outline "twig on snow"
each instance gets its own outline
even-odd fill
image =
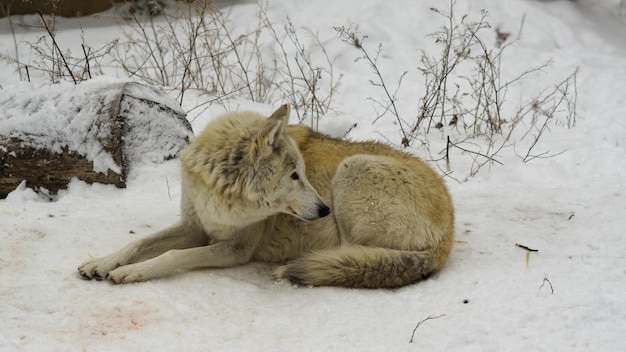
[[[527,250],[526,255],[526,265],[527,269],[529,265],[530,253],[531,252],[538,252],[538,249],[532,249],[526,246],[516,243],[515,245],[523,249]]]
[[[515,244],[515,245],[530,252],[537,252],[540,250],[536,249],[532,249],[524,245],[522,245],[518,243]]]
[[[410,341],[410,343],[412,343],[414,338],[415,333],[418,327],[423,323],[428,320],[432,320],[440,318],[445,316],[445,314],[440,314],[442,315],[432,316],[432,315],[418,322],[413,331],[412,334]]]
[[[539,289],[543,288],[546,282],[547,282],[551,290],[551,294],[554,294],[554,290],[552,285],[549,279],[544,275],[544,278],[542,283]]]

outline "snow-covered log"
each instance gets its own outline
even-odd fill
[[[157,88],[133,82],[99,78],[76,85],[64,83],[36,89],[26,86],[0,91],[0,198],[4,198],[22,182],[35,189],[46,189],[51,195],[65,188],[71,179],[75,177],[89,183],[97,182],[125,187],[126,176],[130,168],[140,162],[159,162],[176,157],[192,135],[191,127],[178,103]]]

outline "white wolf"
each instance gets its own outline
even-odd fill
[[[453,246],[454,230],[453,206],[445,186],[436,173],[416,157],[376,142],[357,143],[332,138],[300,125],[287,127],[289,108],[286,104],[267,118],[252,112],[229,113],[211,122],[202,133],[185,148],[181,155],[182,187],[181,221],[146,238],[138,240],[107,256],[87,261],[77,269],[84,278],[109,279],[116,283],[143,281],[185,270],[209,267],[227,267],[258,261],[281,263],[274,271],[274,277],[306,285],[332,285],[349,287],[388,288],[410,284],[426,277],[443,267]]]

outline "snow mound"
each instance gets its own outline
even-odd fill
[[[28,84],[22,84],[12,89],[4,89],[0,95],[0,139],[5,140],[16,139],[21,141],[22,145],[62,153],[65,147],[70,152],[75,152],[93,162],[94,171],[104,173],[109,169],[120,175],[125,165],[120,164],[132,165],[142,161],[157,162],[175,157],[193,135],[191,127],[185,118],[186,113],[175,101],[157,88],[125,80],[102,77],[75,85],[67,82],[36,88]],[[109,150],[117,135],[116,128],[122,130],[124,161],[116,160]]]

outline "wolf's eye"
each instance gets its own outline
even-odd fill
[[[292,180],[298,180],[299,178],[299,176],[297,172],[293,172],[290,176]]]

